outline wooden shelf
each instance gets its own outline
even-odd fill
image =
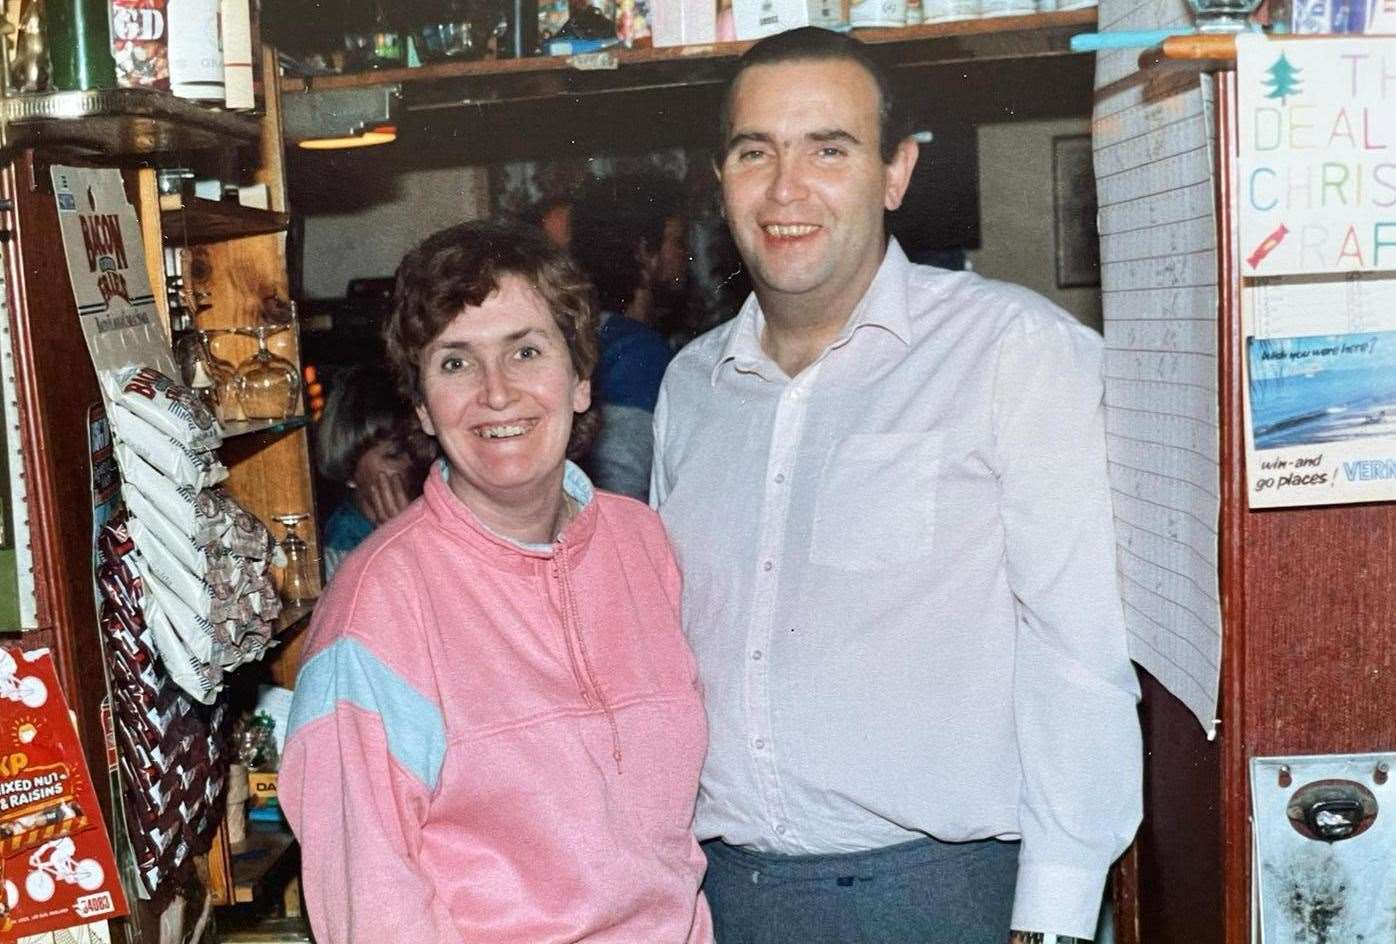
[[[196,198],[183,199],[179,194],[167,194],[160,197],[161,227],[164,242],[168,245],[203,244],[250,236],[281,232],[289,226],[290,215],[253,207],[247,207],[231,201],[215,201]]]
[[[261,434],[279,434],[303,427],[309,424],[310,416],[298,415],[276,420],[230,421],[221,424],[224,440]]]
[[[246,927],[237,926],[225,916],[220,915],[218,924],[219,940],[225,944],[311,944],[306,917],[269,918],[258,921]]]
[[[5,128],[8,147],[36,147],[57,153],[118,160],[147,158],[156,154],[252,143],[259,139],[260,125],[255,117],[200,105],[160,91],[137,89],[106,89],[14,95],[0,100],[0,122]]]
[[[617,49],[575,57],[550,57],[439,63],[412,69],[396,69],[346,75],[283,80],[283,94],[400,83],[408,112],[536,100],[557,96],[641,91],[724,82],[733,62],[752,44],[752,40],[691,46],[635,50]],[[853,35],[876,48],[875,54],[894,67],[906,68],[974,61],[1072,55],[1068,45],[1071,35],[1092,29],[1098,20],[1095,7],[1080,10],[925,24],[900,28],[854,30]]]
[[[1164,71],[1214,71],[1234,68],[1236,55],[1235,44],[1235,34],[1190,34],[1169,37],[1161,44],[1145,50],[1139,56],[1139,66],[1141,70]]]
[[[232,851],[233,902],[242,904],[254,901],[265,879],[283,860],[288,852],[295,846],[295,839],[286,826],[249,822],[245,841]]]

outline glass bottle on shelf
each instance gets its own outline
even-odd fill
[[[107,0],[47,0],[44,11],[45,30],[50,62],[50,83],[55,90],[85,90],[114,88],[117,84],[114,58],[112,53]]]
[[[471,0],[435,0],[420,12],[421,21],[416,24],[412,36],[418,54],[424,63],[441,61],[479,59],[485,54],[489,23],[482,17],[472,16]]]
[[[237,398],[243,414],[247,420],[265,419],[280,420],[292,414],[298,401],[300,389],[299,373],[291,362],[270,352],[265,341],[268,337],[292,327],[289,323],[261,324],[234,329],[239,333],[254,336],[258,339],[258,351],[238,366],[236,381]]]
[[[401,67],[405,62],[404,38],[387,5],[379,0],[351,0],[346,9],[346,30],[344,37],[346,60],[345,71],[394,68]]]
[[[300,523],[310,518],[307,513],[276,514],[273,520],[283,525],[286,533],[279,544],[286,562],[280,569],[276,583],[281,598],[287,606],[297,607],[311,604],[317,597],[311,557],[308,546],[298,533]]]

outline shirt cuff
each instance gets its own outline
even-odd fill
[[[1035,862],[1020,858],[1011,927],[1015,930],[1039,932],[1073,936],[1093,940],[1097,930],[1108,867],[1094,869],[1048,862]]]

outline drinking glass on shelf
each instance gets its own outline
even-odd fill
[[[313,564],[308,546],[298,533],[300,523],[310,518],[306,512],[274,515],[272,519],[283,525],[286,533],[279,544],[285,558],[285,563],[279,570],[278,591],[286,606],[303,606],[312,603],[317,596]]]
[[[179,371],[178,380],[193,391],[214,415],[218,416],[216,381],[213,377],[212,361],[213,356],[205,338],[201,332],[184,327],[174,330],[173,356]]]
[[[213,384],[216,407],[216,414],[220,422],[230,422],[242,419],[242,415],[237,394],[237,371],[229,361],[215,354],[215,339],[235,333],[227,329],[204,329],[197,332],[207,353],[207,358],[204,367]]]
[[[254,336],[258,339],[258,350],[238,366],[236,380],[237,400],[246,419],[283,419],[294,411],[299,398],[300,386],[299,372],[291,362],[270,352],[266,343],[267,338],[290,327],[289,323],[252,325],[235,329],[238,333]]]

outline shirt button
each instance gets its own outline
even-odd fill
[[[775,482],[779,484],[785,482],[785,477],[783,473],[777,473],[774,478]]]
[[[756,738],[754,742],[754,747],[759,750],[764,748],[766,743],[764,738]]]
[[[762,650],[755,650],[752,654],[752,659],[756,661],[760,661],[763,656]]]
[[[786,831],[786,828],[784,824],[777,824],[775,827],[775,832],[779,835],[784,835]]]
[[[763,571],[770,572],[773,568],[773,562],[770,560],[766,560],[762,565]]]

